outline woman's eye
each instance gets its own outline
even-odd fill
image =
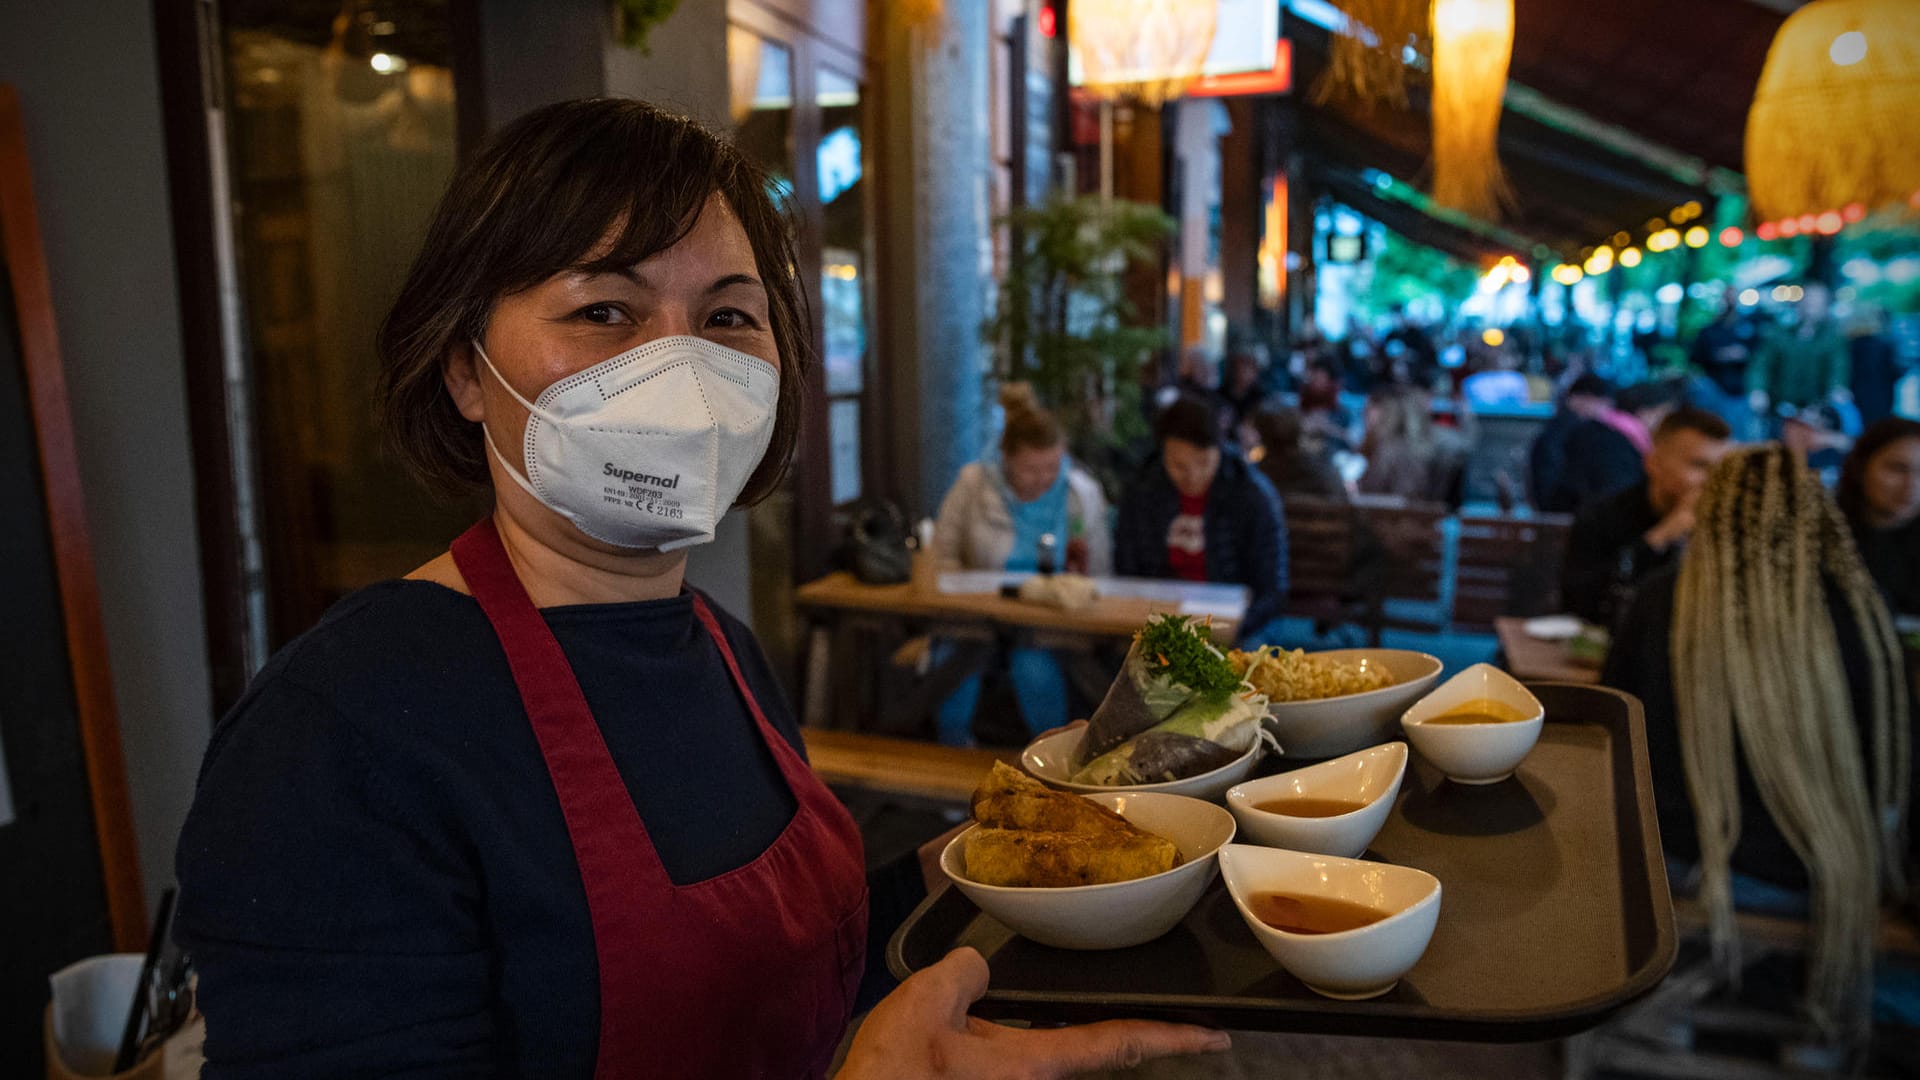
[[[581,308],[575,313],[576,317],[588,322],[600,325],[613,325],[630,322],[625,313],[618,305],[609,303],[597,303]]]
[[[757,329],[759,324],[750,315],[738,309],[727,308],[716,311],[709,317],[707,325],[714,328],[729,329]]]

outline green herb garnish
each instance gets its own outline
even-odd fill
[[[1152,676],[1163,676],[1196,692],[1231,692],[1239,688],[1242,680],[1227,660],[1208,640],[1204,625],[1190,616],[1160,615],[1153,618],[1136,635],[1140,658]]]

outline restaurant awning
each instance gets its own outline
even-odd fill
[[[1715,167],[1741,171],[1746,117],[1772,40],[1786,15],[1803,4],[1798,0],[1515,0],[1515,36],[1510,78],[1542,95]]]
[[[1510,106],[1501,121],[1500,150],[1515,200],[1499,225],[1510,235],[1548,248],[1565,258],[1622,230],[1632,230],[1688,201],[1709,197],[1706,173],[1671,169],[1663,161],[1625,152],[1597,138],[1580,125],[1518,112]],[[1368,107],[1341,100],[1315,105],[1312,89],[1327,64],[1328,33],[1296,19],[1289,27],[1299,79],[1300,136],[1304,155],[1336,174],[1358,177],[1373,168],[1424,188],[1429,176],[1430,121],[1424,91],[1416,89],[1406,110]],[[1494,250],[1513,251],[1511,242]]]

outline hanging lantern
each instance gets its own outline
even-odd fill
[[[895,0],[895,9],[902,24],[911,27],[927,25],[943,13],[944,4],[942,0]]]
[[[1432,11],[1432,89],[1434,180],[1433,200],[1442,206],[1487,219],[1496,219],[1509,193],[1498,156],[1497,140],[1513,40],[1513,0],[1435,0]]]
[[[1133,98],[1154,106],[1176,97],[1199,76],[1213,41],[1218,0],[1073,0],[1068,9],[1070,41],[1081,62],[1084,88],[1105,99]]]
[[[1331,35],[1329,67],[1315,86],[1315,101],[1324,103],[1340,96],[1403,109],[1407,104],[1407,78],[1406,49],[1417,47],[1428,31],[1430,0],[1338,0],[1337,4],[1347,21]]]
[[[1749,190],[1757,215],[1764,219],[1788,219],[1858,202],[1870,209],[1901,200],[1920,187],[1920,140],[1913,137],[1914,116],[1920,115],[1920,5],[1910,0],[1817,0],[1786,18],[1771,45],[1746,125],[1745,159]]]

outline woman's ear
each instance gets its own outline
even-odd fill
[[[443,363],[443,380],[449,394],[462,416],[471,422],[485,421],[485,396],[482,389],[479,358],[474,343],[462,342],[451,347]]]

